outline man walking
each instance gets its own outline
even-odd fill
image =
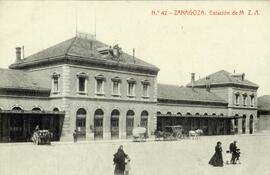
[[[233,143],[231,143],[229,148],[231,155],[232,153],[231,161],[229,161],[233,164],[236,164],[236,161],[239,160],[239,156],[240,156],[239,150],[236,145],[237,141],[233,141]]]

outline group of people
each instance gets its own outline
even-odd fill
[[[209,164],[215,166],[221,166],[222,168],[224,161],[223,162],[222,149],[222,144],[219,140],[215,148],[215,152],[211,159],[210,158]],[[231,157],[230,162],[232,164],[236,164],[237,161],[239,161],[240,155],[240,149],[238,149],[236,144],[237,142],[238,141],[234,141],[230,144],[229,149],[230,150],[225,152],[227,153],[231,153]]]
[[[115,166],[114,175],[129,175],[131,170],[130,165],[130,161],[131,161],[128,155],[124,153],[123,147],[124,146],[120,145],[117,151],[114,155],[113,162]]]

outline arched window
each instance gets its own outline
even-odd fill
[[[128,110],[126,116],[127,114],[126,119],[126,128],[127,136],[128,138],[132,136],[132,132],[134,127],[134,118],[135,114],[133,110]]]
[[[140,122],[141,126],[141,127],[145,127],[147,130],[148,126],[148,112],[145,110],[141,112],[141,124]]]
[[[22,108],[20,107],[13,107],[12,110],[22,110]]]
[[[208,114],[209,113],[204,113],[204,116],[207,116]]]
[[[201,115],[198,113],[194,114],[197,115]]]
[[[185,114],[188,115],[188,116],[192,114],[188,112]]]
[[[78,136],[85,137],[86,133],[86,127],[85,129],[86,123],[86,110],[82,108],[78,109],[78,110],[76,114],[76,129],[78,133]]]
[[[102,109],[97,109],[94,114],[94,139],[104,138],[103,137],[103,119],[104,113]]]
[[[119,137],[119,118],[120,114],[119,110],[115,109],[111,112],[111,133],[112,139],[118,139]]]
[[[177,115],[181,116],[182,114],[179,112],[177,112]]]
[[[33,111],[40,111],[42,110],[38,107],[36,107],[31,110]]]
[[[53,111],[61,111],[57,108],[54,108]]]
[[[253,134],[253,115],[250,115],[249,126],[249,130],[250,134]]]
[[[242,133],[245,134],[246,132],[246,115],[243,115],[242,122]]]
[[[171,112],[167,112],[167,115],[172,115],[172,113]]]
[[[161,115],[161,112],[159,111],[158,110],[157,115]]]

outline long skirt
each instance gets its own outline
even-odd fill
[[[222,155],[217,154],[216,152],[212,157],[209,162],[209,164],[214,166],[218,166],[222,167],[223,165],[223,160]]]

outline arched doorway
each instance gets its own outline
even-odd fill
[[[134,118],[135,114],[133,110],[129,110],[127,113],[126,120],[126,130],[127,138],[131,138],[132,136],[132,131],[134,127]]]
[[[114,139],[118,139],[119,137],[119,118],[120,114],[119,110],[115,109],[111,112],[111,138]]]
[[[243,115],[242,122],[242,133],[245,134],[246,132],[246,115]]]
[[[234,133],[237,134],[238,132],[238,119],[239,115],[237,114],[235,115],[234,124]]]
[[[94,131],[93,129],[94,135],[94,139],[102,139],[103,137],[103,121],[104,113],[102,109],[97,109],[94,114]]]
[[[141,115],[141,119],[140,126],[142,127],[146,127],[144,128],[148,129],[148,112],[144,110],[145,111],[142,111]]]
[[[253,134],[253,115],[250,116],[249,125],[249,130],[250,134]]]
[[[78,135],[79,139],[80,137],[83,138],[86,136],[86,130],[85,125],[86,127],[86,110],[82,108],[78,109],[78,110],[76,114],[76,128]]]

